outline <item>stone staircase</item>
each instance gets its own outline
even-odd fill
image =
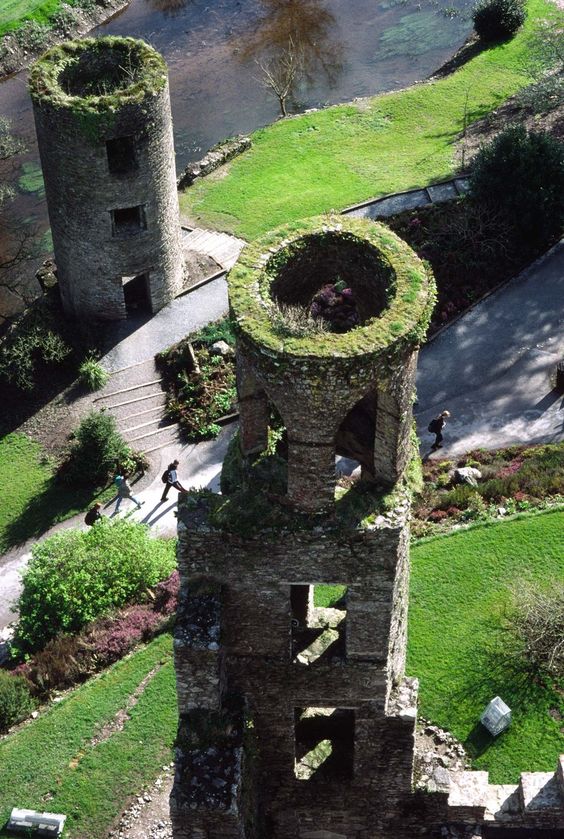
[[[211,257],[221,268],[228,270],[233,266],[246,242],[228,234],[197,228],[189,230],[183,229],[182,249],[191,251]]]
[[[564,755],[561,754],[556,772],[522,772],[518,785],[501,785],[489,784],[488,773],[480,771],[462,771],[450,772],[450,777],[448,801],[449,817],[453,822],[458,821],[464,823],[481,822],[540,828],[545,827],[557,827],[564,831]]]
[[[133,448],[146,454],[169,445],[177,443],[179,439],[179,427],[177,423],[167,420],[164,413],[166,397],[162,387],[162,381],[153,359],[113,372],[107,384],[93,401],[93,407],[98,410],[106,410],[116,418],[119,430],[126,441]]]

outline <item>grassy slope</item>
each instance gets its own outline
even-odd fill
[[[4,823],[13,805],[67,814],[67,836],[97,839],[106,836],[113,819],[122,809],[128,797],[138,792],[144,783],[153,780],[162,764],[169,762],[177,724],[177,710],[170,635],[163,635],[135,654],[123,660],[100,676],[77,690],[37,720],[0,742],[0,824]],[[148,684],[122,730],[95,746],[89,745],[92,737],[125,706],[127,699],[147,674],[162,664]],[[0,830],[0,837],[9,835]]]
[[[43,24],[47,23],[51,15],[61,7],[62,0],[2,0],[0,11],[0,36],[11,30],[15,29],[22,25],[26,20],[34,20]],[[74,5],[73,0],[64,0],[69,5]]]
[[[43,455],[41,446],[24,435],[15,433],[0,437],[0,544],[0,555],[11,546],[43,533],[54,523],[85,510],[93,499],[94,490],[66,486],[56,481],[52,464]],[[113,487],[96,496],[102,500],[113,496]]]
[[[420,714],[449,729],[466,744],[475,758],[474,767],[490,770],[490,781],[496,783],[516,783],[520,771],[549,771],[555,768],[558,753],[564,751],[561,725],[548,714],[549,708],[559,708],[564,713],[563,697],[550,689],[544,690],[525,675],[517,673],[498,655],[504,641],[499,619],[509,598],[509,587],[513,581],[524,578],[550,585],[551,580],[564,578],[564,512],[555,512],[477,528],[419,544],[413,549],[409,625],[408,673],[420,678]],[[476,724],[484,707],[498,693],[513,710],[514,717],[510,728],[495,741],[485,738]]]
[[[223,173],[200,180],[181,195],[181,208],[192,217],[201,218],[203,224],[220,226],[249,239],[281,223],[335,209],[379,195],[411,188],[450,177],[454,173],[453,142],[463,127],[466,97],[468,93],[468,119],[473,122],[497,106],[527,81],[521,70],[526,60],[525,38],[540,17],[557,14],[555,7],[546,0],[528,0],[529,15],[525,27],[513,40],[486,50],[447,78],[372,98],[364,103],[339,106],[278,122],[253,134],[253,148],[231,164],[227,176]]]

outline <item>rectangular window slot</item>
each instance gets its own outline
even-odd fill
[[[145,211],[143,205],[138,206],[118,209],[111,211],[112,221],[112,230],[114,236],[127,237],[137,234],[146,229]]]
[[[290,586],[292,638],[292,661],[296,664],[308,666],[318,662],[329,663],[343,660],[345,656],[346,598],[347,586],[316,586],[312,584],[300,584]]]
[[[295,708],[295,776],[298,780],[328,782],[352,779],[354,770],[354,710],[323,707]]]
[[[127,175],[137,170],[137,159],[136,161],[134,138],[131,136],[116,138],[107,141],[106,146],[108,165],[110,173],[116,175]]]

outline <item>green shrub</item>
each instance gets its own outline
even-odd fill
[[[103,411],[91,411],[81,422],[74,434],[74,440],[68,455],[59,472],[61,479],[66,482],[80,485],[103,486],[119,465],[124,472],[133,472],[140,466],[143,459],[131,450],[119,433],[115,417]]]
[[[544,133],[528,133],[523,126],[510,126],[477,154],[474,162],[470,185],[470,193],[475,202],[491,209],[498,209],[511,226],[513,240],[521,248],[533,247],[548,242],[561,233],[564,222],[564,144]]]
[[[82,384],[91,391],[95,391],[103,387],[107,382],[109,378],[109,373],[94,359],[90,357],[83,361],[79,368],[79,377]]]
[[[61,633],[75,633],[92,620],[114,608],[141,601],[146,595],[147,589],[168,577],[175,568],[175,546],[173,541],[152,538],[147,527],[124,519],[111,522],[106,518],[88,531],[69,530],[58,533],[33,546],[31,562],[23,575],[23,587],[18,604],[20,616],[14,645],[23,652],[41,649],[50,639]]]
[[[0,732],[5,732],[13,725],[25,719],[35,709],[35,703],[31,696],[26,680],[20,676],[14,676],[3,670],[0,670]]]
[[[24,391],[31,391],[35,385],[35,376],[39,364],[61,364],[72,352],[72,348],[61,333],[60,322],[60,313],[52,298],[46,295],[33,303],[9,328],[0,341],[0,378]]]
[[[507,39],[513,35],[525,21],[525,5],[523,0],[479,0],[473,11],[474,28],[481,41],[489,42]]]

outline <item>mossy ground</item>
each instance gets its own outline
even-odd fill
[[[312,216],[381,195],[424,185],[451,177],[456,170],[455,143],[467,120],[473,123],[529,82],[526,69],[529,58],[527,38],[542,18],[562,19],[563,13],[547,0],[528,0],[528,19],[522,30],[510,41],[490,46],[448,77],[354,103],[338,106],[280,121],[252,134],[253,148],[229,165],[229,170],[198,181],[181,195],[181,208],[189,217],[200,220],[203,225],[220,227],[250,240],[268,230],[295,219]]]

